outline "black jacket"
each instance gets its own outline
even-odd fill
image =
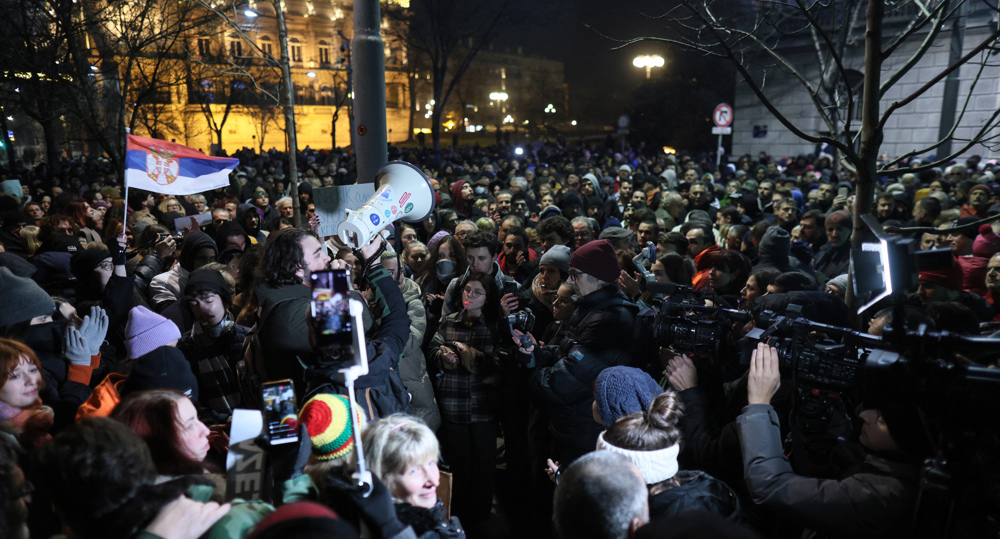
[[[713,513],[733,522],[741,522],[740,502],[735,493],[728,485],[701,471],[685,471],[679,471],[676,477],[681,484],[670,489],[649,497],[650,521],[655,520],[661,517],[672,516],[693,511],[699,511]]]
[[[612,366],[633,364],[631,344],[638,307],[626,299],[613,284],[577,300],[577,309],[570,321],[570,329],[559,342],[547,346],[537,352],[539,364],[544,366],[535,371],[530,380],[532,390],[550,404],[551,418],[550,429],[561,444],[585,451],[592,450],[603,427],[594,421],[592,410],[594,381],[601,371]]]

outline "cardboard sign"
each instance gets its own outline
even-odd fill
[[[226,463],[227,477],[226,497],[230,500],[238,498],[245,500],[259,500],[263,497],[264,489],[266,457],[264,449],[255,444],[255,439],[262,433],[263,419],[260,410],[236,409],[233,414],[229,450]]]
[[[374,195],[375,189],[374,183],[314,188],[313,193],[313,199],[316,209],[316,214],[320,219],[319,235],[323,237],[336,235],[338,226],[347,216],[347,209],[355,210],[361,207]]]

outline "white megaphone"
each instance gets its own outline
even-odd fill
[[[430,181],[419,168],[409,163],[398,161],[388,163],[379,170],[376,176],[375,183],[380,186],[373,196],[366,203],[356,210],[347,210],[347,218],[338,225],[337,234],[346,245],[356,249],[369,244],[373,238],[391,223],[397,220],[414,223],[424,220],[432,213],[435,207],[435,193]]]

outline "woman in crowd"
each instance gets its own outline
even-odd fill
[[[638,468],[646,481],[649,492],[649,507],[651,519],[693,511],[713,512],[735,522],[741,519],[739,502],[735,494],[728,486],[701,471],[680,471],[677,460],[682,440],[678,423],[683,413],[683,405],[674,391],[666,391],[653,399],[646,410],[619,418],[599,436],[597,450],[607,450],[627,456]]]
[[[65,210],[77,232],[77,234],[86,244],[93,243],[102,243],[101,236],[97,231],[94,219],[94,210],[88,203],[80,199],[76,199],[69,202]]]
[[[753,271],[747,279],[745,285],[740,293],[740,303],[742,307],[746,307],[749,301],[756,297],[762,296],[767,293],[767,288],[771,281],[781,273],[777,268],[762,268]]]
[[[40,393],[44,386],[42,368],[36,355],[29,347],[17,341],[0,338],[0,429],[16,436],[23,446],[36,449],[45,443],[50,437],[47,430],[53,425],[54,414],[51,408],[42,404]]]
[[[739,252],[728,250],[721,250],[713,255],[712,262],[712,268],[709,274],[709,288],[725,303],[730,307],[735,307],[741,290],[749,277],[751,269],[750,261]]]
[[[186,213],[183,207],[177,199],[173,197],[167,197],[160,202],[157,207],[162,215],[170,212],[174,212],[185,217]]]
[[[386,485],[395,500],[396,515],[403,524],[411,526],[419,539],[454,539],[466,537],[457,517],[446,518],[447,511],[437,493],[440,479],[438,442],[433,432],[417,418],[402,414],[394,414],[367,427],[362,434],[365,457],[371,468],[372,473]]]
[[[431,360],[440,374],[436,386],[443,423],[439,433],[446,459],[451,464],[455,479],[455,513],[471,524],[484,520],[491,512],[496,463],[496,408],[499,390],[498,367],[495,352],[498,336],[497,314],[500,295],[493,278],[487,275],[471,273],[456,289],[461,291],[461,306],[453,306],[453,313],[445,317],[433,338],[430,349]]]
[[[424,299],[429,325],[440,319],[444,300],[444,295],[449,283],[453,278],[464,274],[468,266],[468,262],[462,244],[451,235],[444,233],[440,236],[436,236],[437,241],[431,241],[428,246],[430,253],[429,261],[422,274],[418,275],[416,281],[424,295]],[[432,327],[428,327],[428,334],[433,335]]]
[[[131,393],[124,397],[110,417],[124,424],[138,434],[147,444],[157,471],[162,480],[188,475],[200,475],[217,471],[216,465],[206,461],[210,448],[208,427],[199,419],[197,411],[191,399],[178,391],[158,389]],[[162,347],[155,352],[162,350],[177,354],[183,361],[183,355],[174,348]],[[224,480],[216,482],[224,488]]]

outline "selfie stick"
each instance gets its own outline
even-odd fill
[[[367,469],[362,445],[361,432],[361,423],[355,409],[359,409],[355,393],[355,381],[369,372],[367,352],[364,340],[364,329],[362,317],[363,307],[359,300],[349,299],[349,310],[353,320],[353,330],[355,337],[354,361],[351,366],[340,370],[344,377],[344,381],[348,391],[349,400],[353,407],[350,414],[354,436],[354,443],[358,466],[357,472],[353,475],[359,487],[363,487],[363,496],[367,497],[373,491],[373,484],[371,472]]]

